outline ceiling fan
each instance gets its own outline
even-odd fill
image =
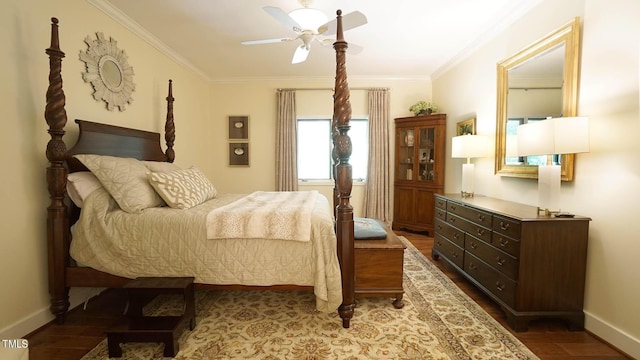
[[[311,43],[315,40],[325,46],[330,46],[335,40],[331,38],[322,38],[319,36],[331,36],[336,34],[337,28],[337,23],[335,18],[329,22],[327,17],[322,11],[310,7],[312,0],[298,0],[303,7],[294,10],[288,13],[277,7],[268,6],[262,7],[266,12],[295,33],[295,37],[278,38],[246,41],[240,43],[244,45],[252,45],[294,41],[300,39],[303,43],[296,48],[292,60],[292,64],[303,62],[307,59],[310,49]],[[342,16],[343,31],[345,31],[363,25],[367,23],[367,17],[359,11],[355,11]],[[349,53],[357,53],[361,51],[362,47],[349,43]]]

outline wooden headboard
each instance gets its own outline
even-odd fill
[[[79,127],[79,136],[77,142],[72,148],[68,150],[66,160],[69,172],[83,171],[87,171],[86,167],[72,156],[79,154],[83,154],[88,153],[92,154],[105,155],[134,158],[141,160],[160,161],[173,162],[174,159],[169,159],[160,146],[160,134],[155,132],[127,128],[82,120],[75,120]]]

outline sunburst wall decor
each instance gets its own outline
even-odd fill
[[[97,40],[93,40],[89,35],[84,40],[88,46],[88,50],[80,52],[79,56],[81,61],[85,62],[85,70],[82,74],[84,81],[92,84],[94,91],[93,96],[96,101],[106,101],[108,111],[113,111],[117,107],[120,111],[124,111],[126,104],[130,104],[133,100],[131,96],[136,87],[133,81],[133,68],[128,64],[126,52],[118,48],[117,43],[113,38],[105,39],[103,33],[96,32]]]

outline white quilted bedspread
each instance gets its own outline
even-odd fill
[[[73,227],[70,254],[77,262],[101,271],[130,278],[142,276],[194,276],[197,283],[214,284],[233,284],[267,286],[272,285],[302,285],[313,286],[318,310],[328,312],[336,310],[342,301],[341,280],[331,208],[326,197],[318,194],[312,216],[311,241],[307,242],[285,240],[261,239],[225,239],[207,240],[206,217],[212,209],[226,205],[245,196],[234,194],[219,194],[216,198],[187,210],[173,209],[165,207],[145,209],[141,214],[132,214],[122,211],[110,195],[103,189],[97,189],[85,200],[79,221]]]

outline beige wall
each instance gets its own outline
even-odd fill
[[[170,60],[83,0],[10,0],[3,2],[0,21],[3,25],[0,38],[5,54],[0,58],[2,113],[3,140],[0,145],[4,178],[0,191],[0,196],[6,205],[0,211],[0,281],[3,290],[0,296],[0,339],[21,337],[50,319],[47,276],[46,237],[46,208],[49,202],[45,178],[46,161],[45,148],[49,138],[44,117],[45,95],[48,84],[48,58],[44,52],[50,43],[50,17],[59,17],[61,49],[67,54],[62,66],[68,118],[68,144],[78,136],[73,120],[77,118],[154,131],[163,131],[166,108],[167,80],[174,79],[175,109],[180,118],[177,137],[190,140],[176,143],[177,163],[185,166],[187,157],[195,163],[203,163],[206,155],[190,144],[206,144],[213,125],[208,121],[211,86],[196,75]],[[133,78],[136,87],[132,102],[124,112],[109,112],[103,103],[93,100],[91,85],[82,80],[81,74],[85,69],[77,54],[87,48],[83,40],[87,36],[95,37],[98,31],[117,40],[119,47],[126,51],[135,74]],[[74,291],[76,301],[85,299]]]
[[[598,0],[579,0],[565,1],[545,0],[504,33],[480,47],[467,59],[433,79],[434,98],[449,115],[448,131],[452,134],[456,121],[464,120],[470,113],[477,116],[478,133],[495,137],[496,99],[496,63],[578,16],[582,18],[583,30],[578,115],[589,116],[591,128],[591,152],[577,155],[574,182],[562,184],[561,203],[564,210],[591,217],[585,302],[586,328],[635,357],[640,357],[640,317],[638,310],[640,287],[637,280],[640,224],[636,218],[638,197],[636,189],[640,186],[640,143],[636,138],[640,130],[639,89],[640,24],[637,20],[640,4],[637,0],[617,0],[606,2]],[[476,193],[534,205],[537,200],[537,182],[532,180],[495,176],[493,158],[476,159]],[[460,190],[461,160],[448,159],[445,191],[454,193]]]
[[[209,175],[218,189],[223,192],[244,192],[258,190],[275,190],[275,155],[276,89],[281,88],[316,89],[331,89],[333,85],[333,76],[323,80],[285,79],[276,79],[234,83],[213,84],[214,103],[210,120],[216,129],[209,140],[209,146],[213,155],[207,159],[213,170]],[[352,116],[367,115],[367,87],[386,87],[390,89],[390,134],[393,134],[393,117],[410,116],[409,107],[418,100],[431,98],[430,83],[425,80],[369,80],[349,79],[351,94]],[[250,167],[228,167],[227,162],[227,119],[229,115],[249,115]],[[296,93],[297,114],[301,116],[324,116],[331,118],[333,111],[333,94],[331,90],[301,90]],[[355,184],[353,190],[352,204],[357,217],[362,213],[363,186]],[[320,184],[303,185],[301,189],[315,188],[331,198],[332,185]]]

